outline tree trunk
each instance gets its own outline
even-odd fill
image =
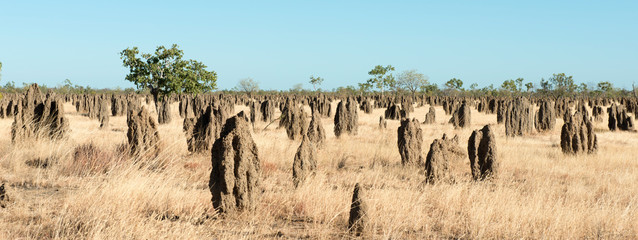
[[[160,113],[159,112],[159,90],[156,88],[151,87],[150,90],[151,95],[153,96],[154,104],[155,104],[156,112]]]

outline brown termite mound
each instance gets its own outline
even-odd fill
[[[293,183],[295,187],[298,187],[307,177],[315,172],[317,165],[315,144],[305,135],[300,145],[294,158],[293,165]]]
[[[497,156],[496,140],[495,138],[494,131],[490,125],[485,125],[481,130],[474,130],[469,139],[468,140],[468,153],[472,175],[474,180],[482,180],[493,177],[497,174],[499,164]]]
[[[423,163],[423,157],[421,152],[423,140],[422,130],[419,123],[416,119],[405,119],[401,121],[401,124],[397,131],[398,137],[397,143],[400,155],[401,155],[401,163],[404,165],[414,164],[418,165]]]
[[[425,163],[426,177],[426,181],[432,184],[440,182],[447,182],[451,181],[449,170],[449,162],[452,160],[461,159],[464,155],[463,151],[459,145],[458,136],[456,136],[450,139],[444,134],[441,139],[435,139],[430,146],[430,149],[427,155]]]
[[[154,118],[150,116],[145,107],[138,108],[130,106],[129,104],[127,126],[128,126],[127,137],[130,150],[132,155],[158,156],[157,155],[160,149],[159,142],[160,139],[158,131],[158,125]]]
[[[63,139],[69,133],[69,122],[65,115],[62,101],[56,99],[55,95],[51,92],[44,98],[37,84],[32,84],[27,91],[24,96],[18,104],[19,105],[16,109],[13,122],[11,128],[11,139],[13,143],[22,142],[29,139],[34,139],[47,138],[51,140]]]
[[[354,188],[352,200],[349,213],[348,226],[349,232],[356,236],[363,236],[366,232],[366,225],[368,221],[367,212],[367,206],[366,202],[364,198],[364,193],[358,182]]]
[[[228,119],[223,127],[220,137],[216,139],[212,147],[211,154],[212,168],[209,183],[209,189],[212,194],[212,199],[213,207],[221,213],[230,213],[254,209],[257,204],[259,190],[261,170],[258,150],[250,132],[250,124],[241,113]]]

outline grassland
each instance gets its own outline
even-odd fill
[[[159,127],[163,150],[156,159],[131,159],[117,147],[126,142],[126,117],[111,117],[109,130],[100,130],[98,121],[76,113],[72,105],[66,103],[65,108],[72,130],[67,139],[55,142],[35,141],[12,145],[10,139],[11,119],[0,119],[0,181],[6,184],[10,200],[6,208],[0,209],[0,237],[6,239],[86,238],[93,239],[224,239],[301,238],[322,239],[349,238],[346,227],[353,186],[358,182],[364,186],[369,209],[370,239],[425,239],[432,238],[503,239],[538,238],[571,239],[593,238],[638,239],[638,134],[630,132],[608,132],[605,121],[596,123],[599,145],[597,155],[566,156],[559,148],[561,119],[551,132],[516,138],[505,138],[503,125],[496,125],[496,116],[472,111],[472,127],[454,130],[440,106],[436,108],[436,124],[422,125],[424,136],[423,155],[427,154],[431,142],[445,133],[459,135],[462,149],[466,148],[471,131],[487,124],[495,124],[500,172],[496,180],[472,183],[468,158],[451,163],[455,184],[425,185],[424,168],[401,166],[396,141],[399,122],[390,120],[387,129],[378,129],[378,119],[385,109],[375,109],[372,115],[359,112],[359,135],[334,138],[332,118],[322,118],[327,135],[326,147],[318,151],[318,172],[301,187],[295,190],[292,183],[292,162],[300,141],[289,141],[284,130],[262,122],[256,123],[253,134],[262,162],[262,195],[256,211],[222,218],[213,211],[207,184],[211,167],[210,154],[190,154],[186,148],[186,139],[182,131],[182,121],[177,112],[177,104],[173,105],[173,122]],[[76,156],[75,148],[89,143],[98,149],[97,157]],[[411,116],[423,121],[428,106],[417,107]],[[247,110],[245,106],[236,106],[236,111]]]

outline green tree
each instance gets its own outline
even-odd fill
[[[502,89],[511,92],[515,92],[517,93],[523,90],[523,83],[524,79],[522,78],[517,78],[516,80],[512,80],[512,79],[504,81],[502,85],[501,86]]]
[[[2,68],[2,62],[0,62],[0,72],[1,74]],[[1,76],[3,75],[0,74],[0,79],[1,81]]]
[[[573,80],[573,76],[568,76],[567,77],[565,73],[560,73],[556,74],[553,74],[553,75],[549,80],[554,88],[554,92],[559,96],[562,96],[567,94],[571,94],[577,89],[577,85],[575,85]]]
[[[515,81],[510,79],[511,80],[507,80],[502,83],[501,88],[502,89],[506,91],[513,92],[518,92],[518,90]]]
[[[445,85],[447,89],[449,89],[462,90],[463,82],[462,80],[454,78],[453,78],[446,82]]]
[[[396,69],[390,65],[384,67],[380,65],[376,65],[372,70],[368,72],[369,75],[374,76],[366,81],[372,86],[376,86],[381,92],[383,97],[385,89],[394,87],[396,82],[394,77],[391,72]]]
[[[531,82],[529,82],[525,84],[526,90],[528,92],[532,91],[534,88],[534,84]]]
[[[551,82],[546,80],[543,77],[540,82],[540,86],[541,86],[540,92],[547,94],[551,91],[552,91],[553,87]]]
[[[249,77],[250,78],[245,78],[238,81],[236,88],[236,91],[242,91],[248,94],[253,94],[251,93],[259,91],[259,83]]]
[[[363,83],[358,83],[358,91],[362,92],[360,93],[365,93],[371,91],[372,87],[372,84],[371,84],[367,82]]]
[[[314,75],[311,75],[310,78],[309,82],[313,85],[313,89],[316,91],[317,90],[317,86],[319,86],[323,83],[324,79],[320,77],[314,77]]]
[[[421,92],[423,92],[430,95],[433,94],[438,93],[440,91],[437,84],[429,84],[427,85],[421,86]]]
[[[69,78],[65,79],[63,84],[60,88],[60,89],[63,93],[67,94],[71,93],[74,89],[73,85],[69,79],[67,79]]]
[[[418,72],[415,70],[407,70],[400,73],[396,82],[397,86],[402,89],[409,91],[413,95],[420,89],[424,86],[427,86],[429,83],[428,77],[423,74]]]
[[[599,90],[604,93],[605,93],[609,92],[613,90],[613,84],[607,81],[602,81],[597,84],[598,90]]]
[[[204,92],[216,89],[217,74],[213,71],[206,71],[207,66],[200,62],[193,60],[186,60],[182,59],[183,53],[175,43],[170,49],[163,46],[158,46],[154,54],[146,53],[140,53],[137,47],[128,48],[119,53],[123,62],[123,66],[129,68],[129,73],[125,79],[134,83],[138,89],[148,89],[152,95],[157,106],[160,97],[167,96],[173,93],[196,93]]]

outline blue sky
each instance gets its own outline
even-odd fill
[[[368,78],[367,72],[376,65],[394,65],[398,72],[409,69],[415,69],[429,76],[431,82],[441,85],[451,78],[462,78],[466,87],[475,82],[481,87],[491,84],[498,86],[505,80],[521,77],[535,83],[556,73],[564,72],[574,76],[575,82],[593,84],[602,81],[610,81],[617,87],[629,88],[633,82],[638,82],[638,1],[328,1],[226,1],[222,2],[168,1],[103,1],[2,1],[0,5],[0,60],[3,64],[1,86],[8,81],[42,83],[50,86],[60,84],[67,78],[76,84],[97,88],[130,87],[134,85],[124,80],[128,70],[122,67],[119,52],[128,47],[137,46],[144,52],[151,52],[159,45],[178,44],[188,58],[199,60],[218,73],[218,86],[222,89],[231,89],[239,79],[250,77],[259,82],[262,89],[288,89],[299,82],[309,89],[308,78],[312,74],[325,78],[324,89],[356,84]]]

